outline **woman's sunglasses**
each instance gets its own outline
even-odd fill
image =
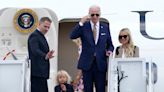
[[[126,39],[128,35],[119,35],[119,39],[123,39],[122,38]]]

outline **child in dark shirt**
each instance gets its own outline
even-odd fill
[[[73,86],[70,84],[71,79],[69,74],[64,70],[59,70],[61,71],[58,71],[56,78],[57,83],[58,83],[55,87],[55,89],[54,87],[55,92],[74,92]]]

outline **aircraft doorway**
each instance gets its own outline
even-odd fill
[[[77,69],[78,55],[78,48],[76,44],[71,40],[69,36],[70,36],[70,33],[75,25],[79,22],[80,18],[75,18],[77,19],[64,19],[60,21],[59,21],[58,42],[58,70],[64,69],[65,70],[69,73],[73,80],[74,78],[75,80],[75,77],[77,73]],[[110,23],[107,20],[102,18],[101,21],[105,22],[106,23]]]
[[[58,70],[64,69],[65,70],[71,75],[72,79],[74,79],[76,75],[77,71],[77,61],[78,53],[78,49],[75,43],[71,40],[69,36],[71,31],[72,31],[72,29],[76,24],[79,20],[80,19],[64,19],[60,21],[59,24],[59,31],[58,35],[59,33],[58,37],[59,35],[58,39],[59,37],[58,42],[58,56],[59,54],[58,59]]]

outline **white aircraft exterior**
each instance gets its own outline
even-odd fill
[[[78,22],[78,18],[80,18],[88,14],[88,10],[89,6],[94,5],[98,5],[100,6],[102,11],[101,16],[101,17],[105,19],[109,22],[110,26],[110,30],[112,37],[113,43],[115,47],[119,45],[118,38],[118,34],[121,29],[125,27],[128,27],[131,31],[134,42],[134,44],[138,46],[140,50],[140,57],[143,58],[147,58],[148,61],[150,61],[154,62],[157,66],[158,71],[157,72],[158,75],[157,82],[154,86],[154,88],[153,92],[163,92],[164,78],[163,69],[164,71],[164,46],[163,48],[164,42],[164,31],[163,33],[164,27],[163,28],[164,20],[164,11],[163,7],[164,1],[160,0],[139,0],[135,1],[131,0],[81,0],[67,0],[69,1],[63,0],[11,0],[1,0],[0,2],[1,4],[0,9],[2,10],[6,8],[42,8],[40,9],[45,8],[51,10],[55,15],[56,20],[58,20],[53,24],[59,27],[56,27],[60,29],[60,28],[65,25],[61,23],[67,23],[67,25],[75,18],[77,23]],[[54,45],[57,51],[55,52],[59,52],[61,44],[60,45],[62,37],[59,35],[59,31],[56,29],[57,33],[55,41],[58,43]],[[52,67],[54,68],[58,67],[57,64],[59,64],[60,58],[57,53],[56,55],[57,55],[55,59],[54,60],[56,65]],[[70,68],[72,67],[68,65],[69,69]],[[50,37],[51,40],[54,37]],[[4,29],[0,29],[0,31],[2,30]],[[73,66],[76,67],[76,65]],[[53,92],[51,88],[51,91]],[[66,48],[69,49],[71,48]],[[75,49],[74,52],[76,51]],[[56,69],[55,72],[57,71]]]

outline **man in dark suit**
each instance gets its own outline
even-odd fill
[[[100,15],[101,14],[99,6],[94,5],[89,8],[89,15],[83,17],[80,21],[75,27],[72,32],[70,36],[71,39],[75,39],[79,37],[81,38],[82,44],[82,50],[78,63],[78,68],[82,70],[84,86],[84,92],[93,92],[93,83],[95,83],[96,92],[105,92],[106,75],[107,67],[107,57],[113,52],[114,48],[111,38],[109,27],[108,25],[99,21]],[[90,19],[89,20],[89,21],[86,20]]]
[[[49,77],[49,70],[50,66],[49,59],[54,57],[53,55],[54,51],[52,49],[50,52],[49,47],[49,46],[46,39],[44,35],[47,33],[50,27],[52,21],[47,17],[42,17],[39,22],[39,24],[36,30],[29,36],[28,41],[28,46],[29,58],[31,61],[31,92],[48,92],[48,89],[47,80]]]

